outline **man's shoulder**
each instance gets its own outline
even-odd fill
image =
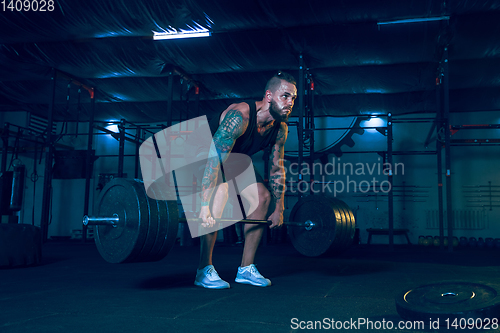
[[[234,103],[229,106],[222,114],[221,118],[220,119],[220,124],[225,121],[234,121],[234,120],[239,118],[243,125],[246,127],[246,124],[248,124],[250,117],[250,108],[248,104],[244,102],[240,102],[242,103]]]
[[[231,118],[235,117],[239,118],[240,117],[244,122],[248,122],[250,118],[250,107],[247,102],[243,102],[239,103],[234,103],[232,104],[222,113],[221,122],[229,115],[231,116]]]
[[[227,109],[229,112],[229,110],[233,110],[241,112],[244,115],[242,116],[248,117],[250,113],[250,107],[249,103],[252,103],[248,101],[242,101],[244,102],[235,103],[231,104]]]

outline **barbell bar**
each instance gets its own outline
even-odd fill
[[[157,261],[163,259],[173,246],[177,238],[179,223],[186,223],[187,219],[179,217],[177,201],[161,200],[155,200],[148,196],[142,181],[133,179],[115,178],[104,187],[94,207],[94,216],[84,216],[84,225],[95,225],[94,238],[98,251],[105,260],[111,263],[140,262]],[[283,223],[293,228],[288,228],[289,238],[298,252],[306,256],[314,257],[329,253],[338,253],[346,250],[352,242],[355,232],[355,220],[351,209],[339,199],[318,194],[300,198],[291,211],[288,222]],[[270,224],[265,220],[251,220],[215,219],[219,222],[263,224]],[[147,192],[162,191],[160,187],[151,186]],[[163,197],[158,193],[149,193],[154,197]]]
[[[84,216],[83,221],[83,225],[87,226],[92,225],[110,225],[115,227],[119,226],[121,222],[119,216],[115,214],[115,216],[111,217],[96,217]],[[245,219],[239,220],[218,218],[220,219],[215,219],[216,222],[222,224],[234,223],[255,224],[271,225],[273,221],[265,220],[261,220]],[[317,225],[313,222],[309,220],[303,222],[297,222],[287,221],[282,224],[295,227],[302,227],[307,230],[311,230]],[[188,219],[184,218],[179,218],[178,221],[180,223],[187,223]],[[202,222],[201,217],[196,219],[189,219],[191,221],[197,221]]]

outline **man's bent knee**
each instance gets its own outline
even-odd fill
[[[241,196],[247,201],[249,205],[244,205],[245,211],[247,216],[251,214],[256,211],[263,212],[261,211],[267,212],[269,206],[271,202],[271,196],[264,184],[260,183],[255,183],[250,185],[241,192]]]
[[[266,209],[266,211],[271,202],[271,196],[269,191],[263,186],[262,185],[263,189],[259,189],[259,206]]]

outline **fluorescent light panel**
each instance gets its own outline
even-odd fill
[[[211,36],[211,32],[207,28],[202,26],[197,22],[193,22],[193,25],[187,25],[188,29],[177,29],[170,26],[168,29],[160,29],[163,31],[159,32],[153,31],[153,39],[156,40],[175,39],[188,38],[207,37]]]
[[[439,17],[420,18],[406,19],[397,20],[389,21],[385,21],[379,22],[376,24],[380,25],[399,24],[409,23],[426,22],[434,21],[449,20],[450,16],[441,16]]]
[[[211,36],[211,32],[207,31],[208,32],[179,32],[171,33],[173,32],[157,33],[155,32],[152,39],[157,40],[175,39],[190,38],[203,37],[207,37]]]

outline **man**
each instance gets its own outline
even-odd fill
[[[263,183],[262,177],[256,172],[256,184],[252,184],[240,189],[240,196],[250,204],[248,219],[266,220],[268,210],[272,195],[276,201],[276,208],[267,219],[272,221],[270,228],[280,227],[283,223],[285,176],[285,172],[283,164],[284,148],[288,131],[287,121],[297,96],[296,82],[290,74],[280,72],[268,81],[263,99],[260,101],[232,104],[215,119],[216,130],[213,139],[214,145],[221,159],[210,159],[207,164],[202,182],[202,198],[201,211],[199,217],[203,220],[202,227],[212,227],[215,223],[215,218],[220,218],[228,197],[228,187],[226,183],[221,184],[214,193],[221,160],[225,169],[227,157],[232,153],[238,153],[245,154],[250,156],[267,147],[272,146],[270,157],[272,161],[272,166],[270,172],[270,181],[271,193]],[[244,228],[245,241],[241,264],[238,270],[235,282],[264,287],[271,285],[271,281],[265,278],[259,273],[254,264],[254,258],[265,227],[260,225],[246,224]],[[230,287],[229,283],[221,279],[212,264],[212,254],[217,236],[217,231],[202,236],[200,242],[201,247],[200,260],[194,285],[212,289],[222,289]],[[211,198],[212,205],[210,210]]]

